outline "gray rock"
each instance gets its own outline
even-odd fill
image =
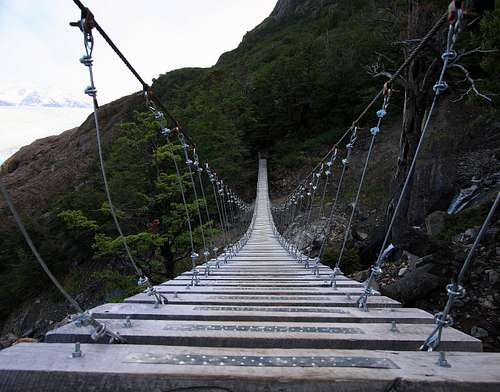
[[[496,271],[492,270],[488,270],[487,272],[488,274],[488,278],[490,285],[494,285],[498,282],[499,278],[499,274]]]
[[[0,337],[0,350],[6,348],[10,346],[17,341],[18,337],[11,333],[7,333],[9,334]]]
[[[357,230],[353,232],[354,237],[359,240],[364,241],[368,238],[368,234],[367,233],[362,231]]]
[[[399,278],[400,277],[403,277],[406,273],[408,270],[408,268],[406,267],[404,267],[400,269],[398,273]]]
[[[445,282],[443,279],[435,275],[417,269],[417,270],[408,270],[403,277],[388,285],[381,288],[382,294],[405,303],[428,297],[430,293],[439,288],[442,287]]]
[[[417,267],[417,263],[420,259],[419,257],[405,250],[406,251],[403,251],[401,259],[402,261],[407,263],[409,268],[410,269],[414,269]]]
[[[369,276],[370,272],[369,268],[368,270],[365,270],[357,272],[351,275],[352,279],[361,282],[365,281]]]
[[[471,241],[475,239],[479,231],[479,227],[476,227],[474,228],[467,229],[464,233],[463,232],[465,241]]]
[[[427,234],[432,237],[435,237],[440,234],[443,230],[445,226],[445,220],[446,212],[442,211],[435,211],[429,215],[425,218],[425,222]]]
[[[471,335],[477,338],[484,338],[488,337],[488,331],[482,328],[477,326],[473,326],[471,329]]]

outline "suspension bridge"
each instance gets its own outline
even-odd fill
[[[49,332],[43,344],[20,344],[0,353],[0,390],[72,391],[76,390],[129,391],[145,390],[162,391],[204,390],[209,391],[392,391],[427,390],[432,391],[489,390],[500,386],[500,354],[481,353],[481,342],[453,328],[446,328],[441,339],[440,352],[417,352],[434,327],[434,317],[425,311],[402,307],[398,302],[374,292],[368,301],[368,311],[358,308],[356,300],[364,291],[364,285],[338,273],[335,290],[330,285],[331,268],[320,264],[313,273],[283,248],[275,231],[268,195],[266,161],[261,159],[255,212],[249,230],[239,251],[227,262],[223,261],[205,277],[207,265],[198,266],[200,283],[191,286],[192,270],[154,288],[168,301],[168,305],[153,305],[148,294],[135,295],[118,304],[106,304],[90,310],[90,315],[125,340],[127,344],[97,344],[94,340],[95,328],[77,321]]]
[[[80,28],[84,37],[85,53],[80,61],[89,71],[90,85],[85,91],[94,101],[94,116],[101,173],[111,216],[129,262],[136,273],[142,292],[119,303],[107,303],[87,311],[64,289],[40,255],[0,178],[0,190],[13,217],[38,263],[76,312],[70,323],[47,332],[44,343],[21,343],[0,352],[0,391],[196,391],[483,391],[500,390],[500,353],[482,353],[481,341],[453,328],[451,314],[454,302],[465,294],[464,282],[466,271],[499,203],[500,193],[496,198],[455,280],[446,287],[448,300],[443,311],[435,315],[416,308],[406,308],[400,303],[379,293],[373,286],[394,247],[390,242],[391,231],[412,175],[439,97],[449,87],[443,78],[459,57],[453,48],[460,34],[463,15],[460,2],[438,21],[338,142],[282,203],[270,204],[266,160],[260,158],[256,202],[248,205],[232,191],[209,164],[202,165],[191,139],[96,21],[92,13],[78,0],[73,0],[82,12],[81,21],[71,24]],[[183,157],[173,154],[172,161],[183,207],[190,248],[191,270],[156,286],[143,271],[124,235],[108,184],[106,166],[102,150],[96,87],[93,76],[93,29],[98,31],[142,85],[148,108],[159,124],[159,133],[167,144],[178,143]],[[440,28],[447,15],[449,26],[441,73],[434,86],[434,97],[423,125],[421,136],[378,254],[367,280],[362,283],[346,277],[342,272],[345,252],[375,144],[389,110],[393,82],[413,60],[425,44]],[[346,225],[338,259],[333,268],[322,263],[325,248],[338,219],[340,198],[345,189],[345,177],[361,132],[357,124],[380,99],[382,106],[376,112],[377,122],[370,130],[370,142]],[[215,226],[219,224],[223,249],[219,251],[217,239],[203,228]],[[195,226],[200,230],[200,245],[195,241]],[[194,207],[187,204],[190,196],[195,200]],[[321,222],[319,229],[313,227],[313,222]]]

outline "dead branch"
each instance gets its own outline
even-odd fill
[[[470,84],[470,88],[460,97],[456,100],[453,102],[456,102],[462,99],[467,95],[472,92],[473,92],[478,96],[488,101],[488,102],[492,102],[492,99],[488,96],[484,94],[479,91],[476,85],[476,80],[474,80],[471,76],[469,71],[468,71],[463,65],[454,63],[450,65],[450,68],[458,68],[464,75],[466,79]]]
[[[498,49],[483,49],[480,47],[473,49],[462,53],[457,56],[452,63],[453,64],[457,63],[464,57],[474,54],[479,53],[483,54],[494,53],[498,51]]]

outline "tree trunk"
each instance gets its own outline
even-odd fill
[[[175,262],[170,243],[166,242],[165,242],[160,249],[162,255],[164,259],[164,264],[166,275],[168,279],[174,279],[175,277]]]
[[[440,62],[434,61],[434,55],[429,55],[429,52],[422,52],[412,63],[408,68],[406,75],[405,100],[405,109],[401,134],[397,170],[391,185],[393,197],[388,208],[388,217],[391,218],[400,195],[415,153],[428,107],[433,95],[432,84]],[[392,242],[403,248],[407,246],[411,238],[411,224],[410,220],[412,192],[415,172],[413,173],[403,198],[391,232]],[[408,38],[423,37],[430,27],[429,23],[437,18],[429,8],[422,9],[417,2],[410,0],[408,6]],[[412,48],[406,50],[406,55],[411,54]]]

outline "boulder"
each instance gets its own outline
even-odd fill
[[[488,331],[482,328],[477,326],[473,326],[470,333],[473,337],[480,338],[485,338],[489,336]]]
[[[443,211],[435,211],[426,217],[425,222],[427,234],[432,237],[437,237],[443,230],[445,226],[445,218],[447,213]]]
[[[354,230],[353,233],[353,237],[358,240],[363,241],[367,240],[368,238],[368,234],[365,232],[358,230]]]
[[[407,267],[404,267],[400,269],[398,273],[398,276],[401,277],[402,277],[407,273],[408,269]]]
[[[415,269],[417,265],[417,263],[420,259],[419,257],[405,250],[404,250],[401,257],[401,260],[407,264],[410,270],[411,269]]]
[[[488,276],[488,280],[490,284],[490,285],[494,285],[498,282],[499,278],[499,274],[494,270],[488,270],[484,272],[486,272]]]
[[[410,270],[405,273],[403,277],[388,285],[381,288],[381,293],[394,299],[398,300],[403,303],[406,303],[427,297],[432,292],[440,287],[444,287],[445,281],[435,275],[418,270]]]
[[[363,282],[367,280],[369,276],[370,272],[370,270],[368,269],[366,270],[360,271],[355,273],[351,275],[351,278],[359,282]]]

